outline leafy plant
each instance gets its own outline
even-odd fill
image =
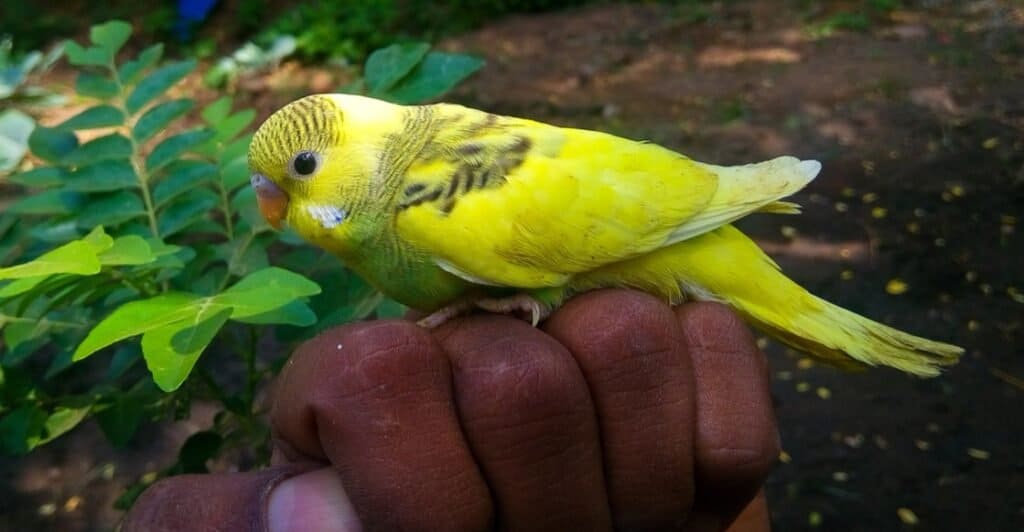
[[[409,43],[392,45],[375,51],[367,59],[362,77],[344,90],[359,93],[403,104],[411,104],[434,99],[446,93],[484,66],[483,60],[470,55],[432,51],[428,43]]]
[[[30,83],[32,78],[47,71],[63,52],[62,46],[55,46],[47,53],[32,51],[18,58],[14,57],[12,40],[8,38],[0,40],[0,101],[6,106],[15,104],[37,106],[57,105],[63,102],[63,98],[43,87]],[[30,115],[16,109],[5,109],[0,112],[0,174],[11,171],[20,163],[28,148],[28,138],[36,123]]]
[[[206,460],[226,452],[242,453],[248,463],[259,464],[268,459],[267,434],[256,399],[258,388],[281,367],[294,343],[336,324],[370,316],[399,316],[404,310],[346,271],[336,259],[300,243],[293,233],[274,233],[259,214],[249,182],[246,157],[254,111],[234,110],[225,96],[200,109],[175,87],[197,69],[194,60],[162,61],[163,46],[155,45],[124,61],[117,58],[132,31],[127,23],[114,21],[92,27],[89,45],[66,42],[67,60],[81,69],[75,84],[78,95],[95,103],[54,127],[35,127],[27,142],[39,164],[6,179],[22,189],[20,197],[0,213],[0,451],[21,454],[52,441],[93,417],[114,445],[126,445],[143,423],[185,417],[195,399],[217,400],[221,408],[212,428],[192,436],[181,449],[178,460],[160,475],[205,470]],[[427,45],[391,47],[376,53],[367,65],[365,86],[371,93],[404,102],[436,97],[480,67],[479,59],[430,51]],[[140,492],[143,482],[129,490],[121,502],[126,505]],[[268,342],[280,346],[271,353],[259,346]],[[217,357],[200,357],[207,350]]]
[[[262,47],[252,42],[247,42],[231,55],[223,58],[205,74],[204,80],[207,85],[213,87],[221,87],[234,83],[239,76],[276,67],[281,61],[295,52],[296,48],[296,39],[290,36],[284,35],[276,38],[266,47]]]

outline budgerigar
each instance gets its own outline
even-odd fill
[[[963,353],[959,347],[914,336],[870,320],[814,296],[785,276],[767,254],[730,223],[753,212],[794,213],[799,207],[781,200],[806,186],[821,170],[820,162],[785,156],[756,164],[727,167],[697,162],[663,147],[594,131],[558,127],[530,120],[501,116],[451,104],[400,106],[360,95],[310,95],[277,111],[256,131],[249,153],[252,180],[262,213],[275,228],[285,223],[310,242],[339,256],[346,265],[394,300],[431,314],[420,323],[431,327],[475,307],[498,312],[525,311],[536,323],[574,294],[604,287],[628,287],[645,291],[674,304],[687,299],[723,301],[772,337],[837,365],[886,365],[921,376],[932,376]]]

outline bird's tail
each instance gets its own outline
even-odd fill
[[[838,366],[880,365],[889,366],[919,376],[936,376],[942,366],[954,364],[963,351],[960,347],[915,336],[871,320],[814,296],[784,275],[773,261],[751,240],[732,226],[724,226],[712,232],[672,246],[678,252],[686,255],[683,287],[687,293],[700,299],[711,299],[723,301],[733,307],[761,329],[778,340]]]

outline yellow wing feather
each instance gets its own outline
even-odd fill
[[[441,106],[440,115],[453,115],[437,144],[449,147],[442,156],[431,150],[410,166],[403,186],[417,192],[395,220],[400,238],[429,251],[442,268],[474,283],[529,288],[563,285],[574,275],[643,254],[709,231],[756,210],[792,212],[794,206],[776,201],[803,187],[817,173],[818,163],[784,156],[758,165],[730,168],[698,163],[665,148],[597,132],[555,127],[527,120],[497,117],[455,106]],[[489,175],[486,186],[474,186],[467,166]]]

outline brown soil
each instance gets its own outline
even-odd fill
[[[798,354],[768,344],[785,454],[767,486],[775,530],[901,530],[912,511],[922,530],[1013,530],[1024,524],[1024,420],[1018,411],[1024,392],[1024,248],[1019,227],[1024,205],[1024,10],[1014,1],[925,1],[878,18],[865,30],[812,37],[811,27],[852,2],[803,3],[762,1],[715,3],[702,15],[692,8],[652,5],[608,6],[509,18],[443,45],[485,56],[489,65],[448,99],[492,111],[599,129],[665,144],[697,159],[724,164],[751,162],[787,153],[824,162],[824,173],[795,199],[806,207],[801,217],[757,216],[741,223],[773,254],[792,277],[823,297],[895,326],[967,347],[967,356],[941,378],[921,381],[884,369],[853,375],[817,366]],[[172,443],[162,436],[140,437],[130,452],[109,452],[90,425],[64,443],[20,461],[0,462],[11,483],[0,502],[11,529],[55,527],[65,530],[109,529],[117,515],[108,505],[128,481],[166,464],[189,427],[174,427]],[[299,94],[341,86],[342,74],[288,64],[282,72],[243,81],[239,98],[266,114]]]

